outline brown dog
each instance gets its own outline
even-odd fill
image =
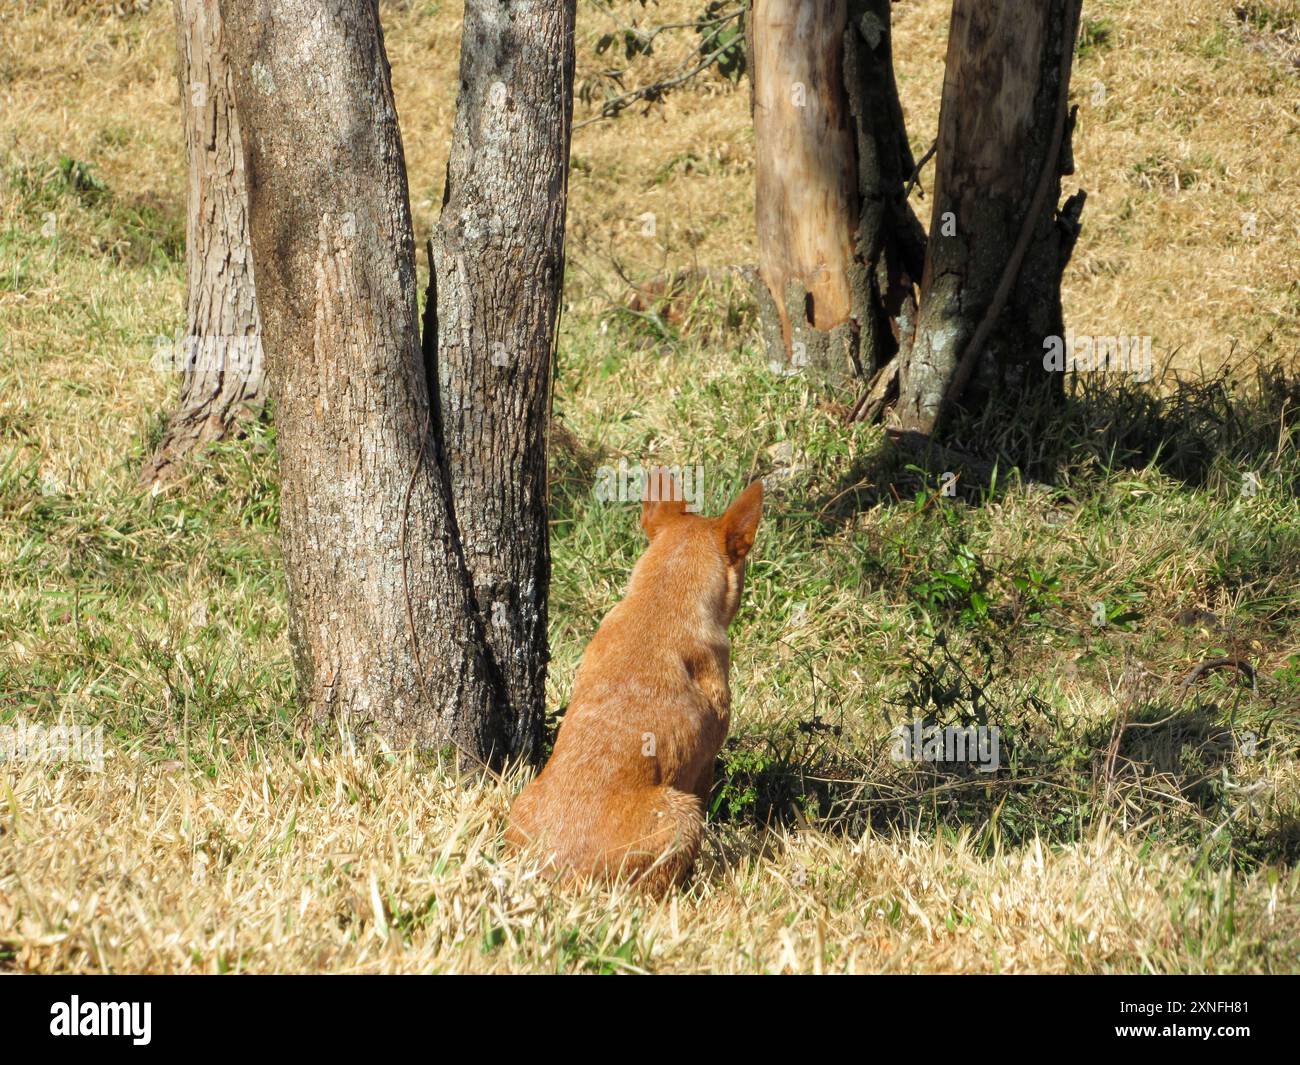
[[[512,810],[506,840],[516,846],[539,844],[551,871],[580,879],[625,874],[646,890],[660,896],[684,880],[698,853],[717,754],[728,732],[730,714],[728,625],[737,612],[743,588],[745,565],[761,514],[762,484],[756,481],[741,493],[721,517],[712,519],[688,513],[680,488],[664,470],[651,471],[640,520],[651,544],[633,569],[627,595],[605,618],[584,654],[552,755],[541,774],[522,791]]]

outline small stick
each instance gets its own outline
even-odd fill
[[[844,422],[867,421],[873,417],[878,406],[883,405],[884,397],[898,374],[900,360],[897,356],[878,371],[865,392],[859,397],[846,417]]]
[[[938,142],[937,138],[916,164],[905,187],[904,197],[905,201],[913,189],[917,185],[921,171],[928,162],[936,153]],[[919,194],[924,198],[924,191],[918,189]]]
[[[1253,666],[1246,660],[1234,657],[1221,657],[1202,661],[1192,668],[1182,679],[1179,685],[1179,699],[1183,698],[1194,683],[1204,674],[1223,668],[1234,668],[1249,680],[1253,690],[1256,684],[1256,672]]]

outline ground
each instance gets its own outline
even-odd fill
[[[1081,335],[1150,335],[1161,377],[1147,386],[1080,374],[1066,410],[957,426],[971,449],[1030,456],[987,492],[886,457],[878,428],[842,425],[843,402],[766,368],[745,289],[726,268],[753,262],[753,169],[747,86],[710,74],[657,105],[577,128],[554,430],[550,713],[561,714],[584,643],[620,593],[641,544],[634,506],[595,498],[599,467],[652,460],[700,467],[710,511],[755,475],[772,489],[733,640],[734,734],[722,756],[703,858],[687,890],[659,904],[614,889],[555,889],[502,851],[503,816],[522,779],[461,776],[437,755],[376,750],[298,728],[286,634],[272,422],[210,452],[177,490],[151,497],[135,481],[177,387],[151,364],[155,340],[183,327],[183,163],[170,12],[165,4],[16,0],[0,14],[0,725],[73,723],[104,728],[104,767],[23,762],[0,765],[0,969],[27,971],[723,971],[1274,972],[1300,969],[1300,462],[1296,454],[1300,336],[1300,14],[1295,3],[1089,2],[1074,80],[1076,185],[1089,190],[1083,234],[1066,278],[1066,320]],[[436,217],[456,87],[459,5],[414,0],[382,5],[420,243]],[[936,130],[948,5],[938,0],[895,4],[900,87],[918,156]],[[593,115],[623,57],[596,44],[622,24],[691,21],[703,3],[603,3],[579,2],[579,122]],[[891,727],[915,720],[1000,728],[999,771],[895,761]],[[629,65],[628,87],[676,70],[696,45],[689,28]],[[684,299],[628,310],[629,284],[699,267]],[[1189,677],[1197,662],[1230,655],[1251,663],[1255,677],[1228,667]],[[928,221],[930,169],[912,203]]]

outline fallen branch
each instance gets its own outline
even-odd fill
[[[1252,665],[1244,659],[1233,657],[1221,657],[1202,661],[1192,668],[1181,680],[1179,686],[1179,699],[1184,698],[1189,690],[1201,676],[1214,671],[1227,668],[1236,669],[1238,673],[1247,678],[1252,688],[1256,686],[1257,676],[1256,671]]]

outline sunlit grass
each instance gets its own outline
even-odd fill
[[[602,258],[612,248],[639,270],[740,264],[752,258],[743,96],[688,94],[670,102],[666,131],[654,116],[588,128],[576,145],[570,274],[552,430],[551,714],[562,713],[584,643],[619,596],[642,545],[635,504],[595,498],[597,470],[621,462],[699,465],[711,512],[755,476],[767,479],[768,503],[733,640],[733,735],[723,753],[702,862],[683,895],[658,905],[612,890],[555,889],[501,851],[502,816],[518,783],[463,778],[433,756],[375,750],[299,728],[286,630],[272,418],[204,455],[174,491],[152,498],[135,481],[176,384],[150,367],[155,336],[172,334],[181,320],[181,173],[168,11],[112,20],[27,2],[4,16],[38,59],[0,63],[0,94],[29,93],[0,139],[0,723],[73,721],[105,730],[106,766],[0,766],[0,968],[45,971],[1148,971],[1294,970],[1300,945],[1300,516],[1296,378],[1272,369],[1295,325],[1280,314],[1288,252],[1237,248],[1260,303],[1247,314],[1241,291],[1167,307],[1183,271],[1219,271],[1222,246],[1198,243],[1172,264],[1131,241],[1171,239],[1151,219],[1188,209],[1158,182],[1135,186],[1129,166],[1151,158],[1199,166],[1152,134],[1138,89],[1171,65],[1186,93],[1225,92],[1212,58],[1183,52],[1147,62],[1130,12],[1110,3],[1079,70],[1108,79],[1116,110],[1080,133],[1081,183],[1102,187],[1066,304],[1070,316],[1119,322],[1149,309],[1160,330],[1191,320],[1204,351],[1235,358],[1264,345],[1234,376],[1187,371],[1182,390],[1074,381],[1068,407],[956,424],[963,448],[1003,466],[992,491],[961,477],[948,497],[942,468],[911,467],[796,377],[774,376],[757,350],[742,279],[724,271],[694,282],[684,305],[629,315]],[[435,4],[391,12],[390,37],[419,227],[436,215],[439,132],[450,121],[452,82],[425,73],[451,71],[458,24]],[[999,772],[893,761],[889,730],[920,716],[939,724],[989,723],[1004,730]],[[1216,233],[1237,232],[1232,185],[1253,148],[1247,123],[1213,151],[1228,167],[1196,184]],[[91,75],[65,74],[66,126],[31,87],[35,67],[77,47]],[[926,37],[902,79],[915,131],[933,128],[922,76],[940,44]],[[670,240],[647,250],[628,235],[642,210],[659,210]],[[1182,684],[1195,663],[1225,655],[1253,663],[1255,684],[1228,669]],[[1295,213],[1296,187],[1288,177],[1259,208],[1262,222]],[[1253,70],[1269,62],[1220,19],[1224,46]],[[900,33],[920,38],[926,2],[900,14]],[[698,231],[695,251],[673,242],[678,220]]]

